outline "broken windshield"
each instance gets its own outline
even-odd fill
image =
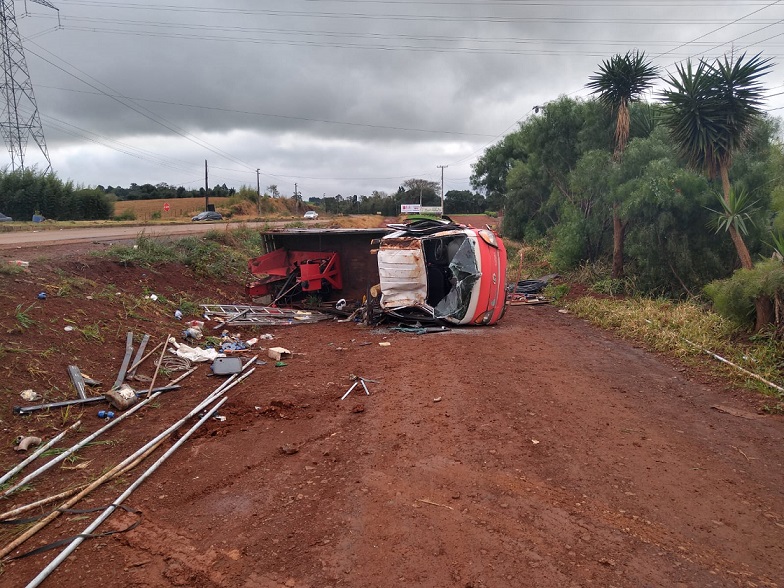
[[[471,239],[464,239],[457,251],[449,263],[449,269],[451,273],[450,281],[453,286],[446,295],[435,307],[435,318],[449,318],[460,320],[464,318],[470,305],[472,289],[481,275],[477,266],[474,245]]]

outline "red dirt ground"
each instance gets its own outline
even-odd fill
[[[339,587],[535,587],[784,586],[784,495],[782,488],[784,417],[756,415],[761,399],[656,356],[545,305],[511,308],[499,326],[420,336],[333,322],[256,330],[235,328],[245,336],[272,331],[276,344],[297,353],[283,368],[270,361],[228,394],[224,422],[210,420],[125,502],[144,514],[133,531],[88,540],[44,582],[43,586]],[[240,288],[197,278],[176,266],[153,271],[119,265],[62,249],[57,256],[36,253],[29,273],[5,276],[0,288],[0,472],[21,460],[11,447],[16,436],[34,434],[48,439],[81,415],[83,427],[63,448],[102,426],[96,407],[20,418],[11,413],[22,389],[32,388],[52,400],[75,397],[65,370],[70,362],[110,386],[122,360],[126,330],[151,334],[155,343],[182,330],[169,305],[144,298],[151,291],[170,300],[245,302]],[[176,390],[106,433],[112,444],[95,445],[78,452],[85,469],[56,468],[33,482],[30,489],[2,500],[3,511],[94,478],[185,414],[219,384],[204,365]],[[20,553],[81,531],[96,515],[64,514],[14,553]],[[0,581],[3,586],[25,586],[54,556],[57,550],[4,564]],[[129,474],[104,486],[76,508],[108,505],[149,465],[150,459]],[[371,378],[369,397],[356,390],[343,402],[351,373]],[[123,528],[137,518],[116,512],[100,530]],[[95,326],[103,342],[62,329],[68,325]],[[30,328],[20,329],[14,314],[32,304]],[[710,408],[719,403],[746,412],[743,419]],[[20,531],[7,527],[0,530],[3,546]],[[154,364],[149,359],[140,371],[151,376]],[[50,294],[43,302],[35,297],[42,289]]]

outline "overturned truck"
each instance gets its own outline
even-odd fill
[[[248,286],[248,293],[255,301],[267,304],[288,303],[316,295],[322,300],[372,296],[384,315],[403,321],[433,322],[457,325],[492,325],[500,320],[505,310],[506,253],[502,240],[491,230],[457,224],[446,218],[442,220],[423,220],[405,224],[393,224],[381,229],[324,229],[271,231],[265,234],[266,255],[249,261],[249,270],[257,279]]]
[[[394,316],[413,318],[420,316],[460,325],[493,325],[501,319],[505,311],[506,253],[502,240],[492,231],[455,224],[448,220],[426,220],[404,225],[389,225],[395,231],[376,241],[381,295],[380,306],[383,311]]]

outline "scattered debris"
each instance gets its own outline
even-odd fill
[[[733,449],[734,449],[740,453],[748,461],[750,461],[758,458],[752,458],[748,457],[748,455],[740,449],[734,446],[729,446]]]
[[[389,342],[383,341],[385,342],[379,342],[379,346],[385,347],[390,346],[391,346],[391,343]]]
[[[150,338],[149,334],[145,334],[142,339],[138,348],[137,353],[134,359],[133,367],[127,371],[126,379],[133,379],[135,375],[135,372],[142,359],[144,355],[145,350]]]
[[[371,395],[370,394],[365,382],[379,383],[378,381],[367,379],[350,373],[349,379],[354,382],[347,392],[342,396],[340,400],[343,400],[348,397],[351,392],[359,385],[361,384],[367,396]]]
[[[442,397],[439,396],[439,397],[434,398],[433,401],[435,403],[441,402],[442,401]]]
[[[75,330],[75,327],[70,325],[64,327],[64,331],[67,332],[71,332]]]
[[[351,412],[354,413],[361,413],[365,412],[365,408],[364,404],[360,403],[358,403],[353,407]]]
[[[213,362],[211,366],[212,373],[215,375],[229,375],[239,373],[242,371],[242,360],[237,357],[218,357]]]
[[[42,398],[42,396],[31,389],[28,389],[21,392],[20,395],[23,400],[30,402],[36,401]]]
[[[285,358],[290,358],[292,354],[289,350],[281,347],[273,347],[268,349],[268,357],[274,360],[279,361]]]
[[[110,419],[114,418],[115,414],[113,411],[111,411],[99,410],[97,414],[98,418],[105,419]]]
[[[531,439],[532,444],[536,445],[540,444],[540,441],[535,439]]]
[[[284,326],[300,323],[313,323],[332,318],[330,316],[318,311],[305,311],[289,308],[282,308],[262,306],[227,305],[201,305],[204,310],[203,315],[205,319],[219,321],[218,329],[230,322],[233,326],[242,325]],[[268,338],[262,335],[261,339]]]
[[[37,298],[40,300],[45,300],[47,297],[47,293],[43,291],[37,295]]]
[[[419,502],[430,505],[445,508],[451,510],[455,510],[450,506],[438,503],[425,499],[416,499],[417,502]]]
[[[219,355],[219,351],[213,348],[205,349],[196,347],[192,347],[170,340],[170,343],[173,345],[174,349],[173,353],[179,357],[187,359],[193,362],[201,362],[214,361]]]
[[[176,320],[180,320],[183,318],[183,314],[181,310],[177,309],[174,314],[174,316]]]
[[[113,406],[119,411],[125,410],[136,404],[138,398],[136,393],[132,387],[128,384],[124,384],[118,388],[107,391],[104,396],[109,402]]]
[[[13,449],[18,452],[26,451],[31,446],[39,446],[43,440],[41,438],[33,436],[28,436],[19,439],[18,444]]]
[[[285,362],[281,361],[277,361],[275,364],[275,367],[286,367],[288,364]]]
[[[187,323],[187,327],[182,333],[183,338],[187,340],[190,339],[200,340],[203,336],[202,329],[204,325],[204,322],[194,320]]]
[[[299,447],[293,445],[287,444],[284,445],[280,447],[280,452],[286,455],[293,455],[299,452]]]
[[[510,306],[529,305],[533,305],[548,304],[554,300],[548,297],[536,294],[510,294],[507,298],[508,303]]]
[[[405,326],[401,325],[396,327],[391,327],[390,330],[398,332],[415,334],[420,335],[432,333],[442,333],[451,331],[451,329],[445,326],[422,327],[412,326]]]
[[[757,420],[764,419],[764,416],[746,411],[723,405],[712,405],[711,408],[720,412],[728,414],[734,416],[750,420]]]
[[[133,332],[129,331],[126,335],[126,341],[125,354],[116,380],[112,388],[119,388],[124,381],[130,363],[133,350]]]

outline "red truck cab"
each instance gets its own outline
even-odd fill
[[[389,225],[396,231],[380,238],[377,252],[381,293],[381,308],[383,312],[409,317],[421,316],[457,325],[493,325],[501,319],[505,311],[506,253],[503,242],[493,230],[455,224],[447,220],[426,220],[404,225]]]

